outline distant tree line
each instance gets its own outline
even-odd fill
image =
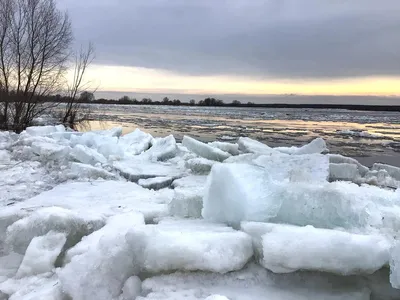
[[[136,105],[153,105],[176,106],[192,106],[215,107],[250,107],[273,108],[291,108],[326,109],[342,109],[353,110],[376,111],[400,111],[400,106],[376,105],[339,104],[297,104],[275,103],[266,104],[250,102],[243,103],[238,100],[234,100],[230,103],[226,103],[222,100],[208,97],[197,102],[193,99],[188,102],[183,102],[178,99],[172,100],[165,96],[162,101],[154,101],[149,98],[144,98],[140,100],[126,96],[121,97],[117,100],[113,99],[104,99],[106,98],[95,99],[94,94],[84,91],[76,101],[80,103],[107,104]],[[57,96],[51,98],[52,101],[63,102],[68,100],[68,98]]]

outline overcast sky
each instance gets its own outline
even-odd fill
[[[250,83],[275,82],[295,84],[325,84],[332,80],[339,82],[363,80],[367,78],[388,78],[400,86],[400,36],[400,0],[395,0],[60,0],[61,7],[67,9],[72,19],[77,43],[84,43],[90,39],[96,46],[96,68],[102,66],[131,68],[131,73],[138,72],[139,68],[156,71],[158,76],[174,76],[178,79],[187,76],[203,78],[219,76],[225,80],[240,80]],[[102,84],[107,88],[118,89],[103,73]],[[387,94],[400,92],[400,87],[394,87]],[[380,86],[379,91],[387,89]],[[151,89],[150,85],[143,88]],[[124,83],[120,88],[126,88]]]

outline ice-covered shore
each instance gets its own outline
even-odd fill
[[[351,158],[330,154],[323,139],[318,138],[301,147],[272,147],[246,137],[240,138],[237,143],[216,142],[204,143],[187,136],[178,144],[173,135],[158,139],[138,129],[122,137],[122,128],[82,133],[70,131],[62,126],[30,127],[20,135],[0,131],[0,299],[108,300],[157,299],[244,299],[400,299],[400,244],[397,239],[400,227],[400,168],[377,163],[370,169]]]

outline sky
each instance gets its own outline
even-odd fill
[[[164,0],[58,0],[60,8],[67,10],[72,20],[76,45],[93,42],[96,49],[96,57],[86,77],[99,91],[149,93],[205,94],[212,95],[232,94],[256,96],[274,94],[325,95],[361,95],[400,96],[400,0]]]

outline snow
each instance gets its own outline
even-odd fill
[[[337,134],[348,136],[360,137],[361,138],[380,139],[384,137],[383,135],[377,134],[372,134],[366,131],[350,130],[340,130],[342,131],[337,131]]]
[[[188,137],[178,144],[174,136],[154,137],[138,129],[123,136],[121,128],[80,133],[63,126],[30,127],[21,134],[0,133],[0,299],[113,299],[117,300],[148,299],[274,299],[400,299],[399,246],[397,241],[400,228],[400,193],[399,168],[376,163],[371,170],[354,159],[339,155],[323,154],[327,151],[325,142],[318,138],[301,147],[270,147],[253,139],[241,137],[237,143],[217,142],[203,143]]]
[[[229,153],[196,140],[190,137],[186,136],[184,136],[182,141],[182,145],[186,147],[191,151],[202,157],[210,160],[219,161],[221,162],[231,156]]]
[[[51,231],[46,234],[47,235],[34,237],[31,241],[26,251],[22,262],[17,272],[16,278],[20,278],[44,273],[49,272],[55,267],[55,263],[57,258],[60,254],[63,247],[66,242],[67,238],[64,233],[58,233]]]
[[[389,260],[389,251],[391,247],[391,243],[385,238],[377,235],[366,235],[354,234],[333,230],[315,228],[311,226],[299,227],[288,225],[261,223],[263,224],[250,224],[241,225],[251,231],[253,228],[253,234],[259,229],[262,250],[260,254],[260,261],[261,265],[275,273],[285,273],[294,272],[298,270],[315,270],[336,273],[341,275],[362,274],[371,274],[388,264]]]

